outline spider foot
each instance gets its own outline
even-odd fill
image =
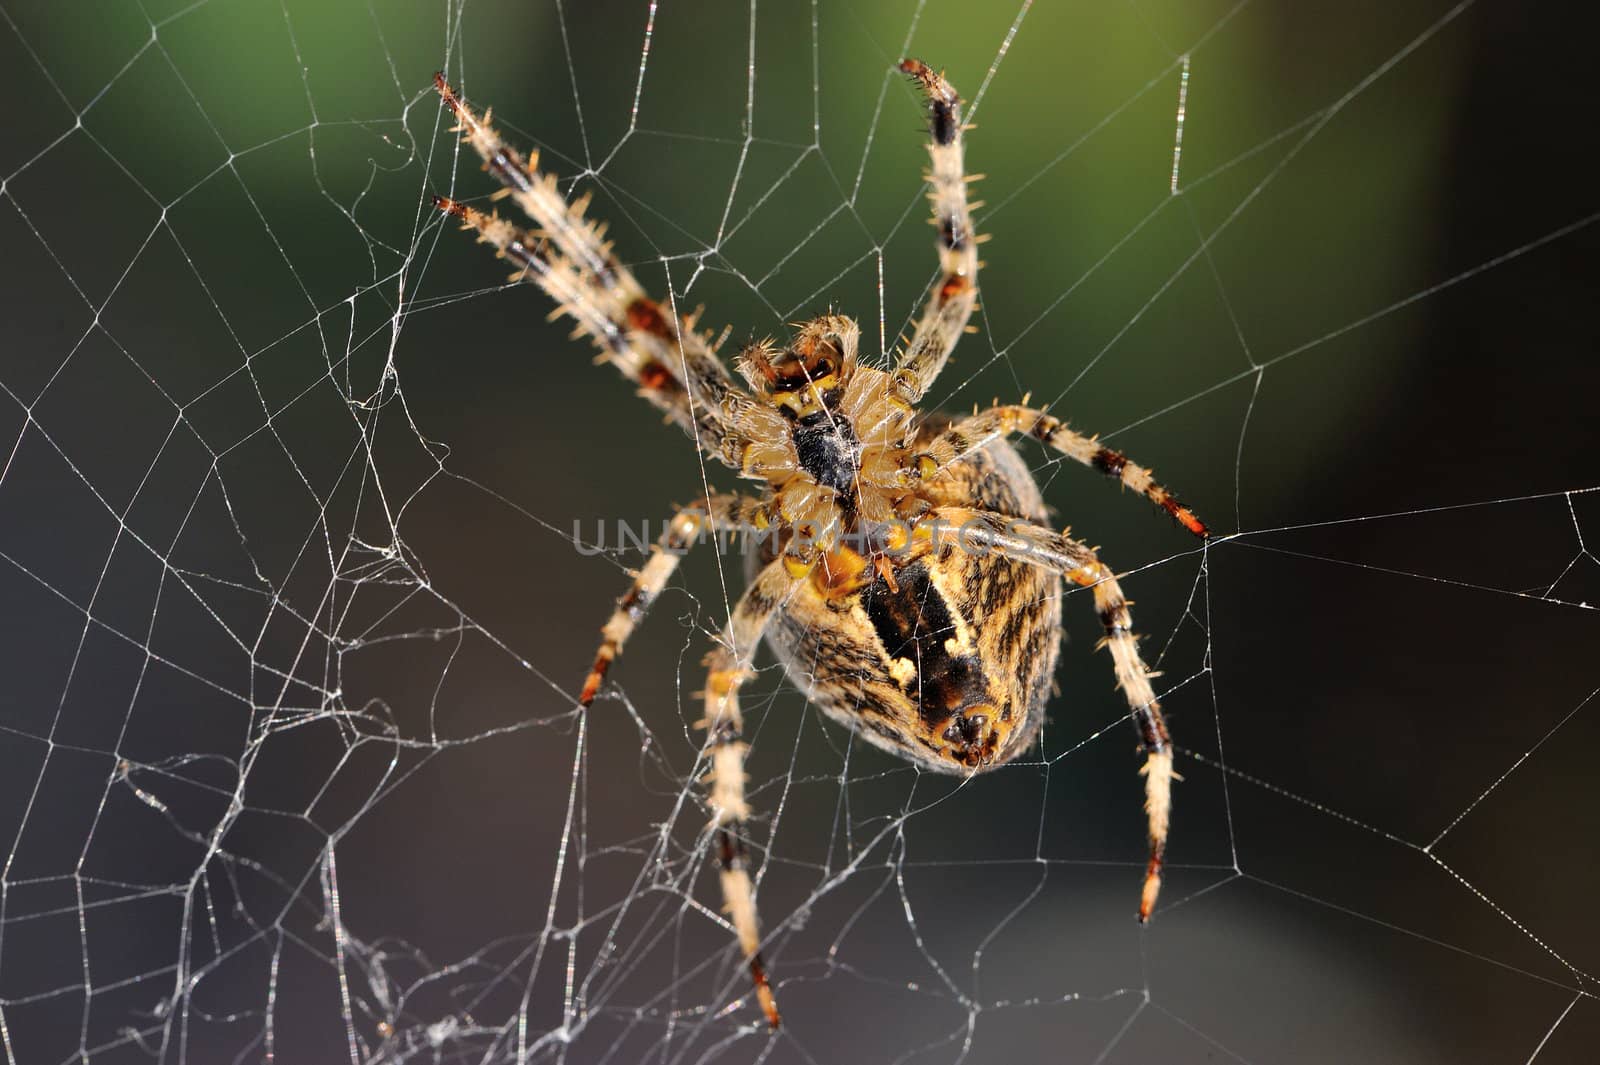
[[[1139,919],[1142,924],[1148,921],[1160,892],[1165,848],[1170,820],[1172,782],[1177,776],[1173,769],[1172,751],[1164,747],[1149,752],[1145,764],[1140,771],[1145,778],[1150,851],[1139,907]]]

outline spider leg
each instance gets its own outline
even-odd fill
[[[1145,754],[1145,763],[1141,770],[1145,783],[1149,854],[1139,909],[1140,922],[1147,921],[1158,897],[1170,821],[1172,780],[1176,777],[1167,726],[1149,679],[1153,676],[1140,655],[1127,600],[1114,573],[1100,559],[1094,549],[1064,534],[991,512],[974,511],[960,527],[960,542],[967,551],[978,547],[1063,574],[1067,580],[1092,590],[1095,606],[1106,633],[1099,646],[1109,648],[1118,685],[1126,699]]]
[[[679,565],[680,558],[709,532],[734,531],[759,526],[762,506],[758,501],[734,494],[716,494],[681,509],[670,519],[628,590],[620,597],[611,616],[602,629],[602,641],[579,697],[580,706],[587,708],[592,704],[611,664]]]
[[[918,403],[941,371],[967,325],[976,304],[976,281],[979,265],[976,248],[979,239],[974,230],[970,212],[966,186],[972,179],[965,174],[963,132],[959,95],[943,76],[914,59],[905,59],[899,67],[916,81],[928,99],[930,142],[929,199],[932,204],[932,223],[938,228],[941,275],[930,290],[913,336],[898,358],[892,381],[899,398],[912,405]]]
[[[516,278],[535,281],[556,303],[556,314],[569,314],[577,323],[577,333],[589,336],[601,350],[600,360],[613,363],[652,402],[717,458],[737,468],[738,454],[727,455],[729,441],[740,434],[728,431],[725,404],[753,403],[717,358],[708,335],[697,330],[694,315],[678,315],[653,300],[604,238],[604,225],[585,218],[588,196],[567,203],[560,193],[554,175],[537,169],[537,156],[527,157],[505,143],[485,115],[479,117],[438,73],[434,87],[457,121],[456,129],[483,160],[485,167],[536,225],[536,231],[528,233],[497,217],[444,197],[435,197],[434,206],[459,218],[519,269]]]
[[[1096,438],[1084,436],[1043,411],[1020,405],[1000,405],[958,420],[932,441],[912,466],[926,477],[996,438],[1024,432],[1064,455],[1103,472],[1144,496],[1197,536],[1205,537],[1210,534],[1202,521],[1188,508],[1180,504],[1167,489],[1156,482],[1152,471],[1129,460],[1126,455],[1100,445]]]
[[[707,729],[705,755],[712,768],[707,776],[712,817],[711,827],[716,837],[724,902],[750,970],[758,1000],[771,1028],[779,1027],[780,1016],[760,951],[759,924],[743,831],[749,812],[745,797],[745,757],[748,745],[743,742],[738,690],[750,673],[757,647],[768,623],[796,584],[781,559],[768,564],[751,583],[734,608],[720,641],[706,657],[705,719],[700,723]]]

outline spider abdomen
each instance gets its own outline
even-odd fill
[[[804,581],[767,630],[767,638],[792,681],[833,720],[857,731],[866,741],[927,768],[945,772],[971,772],[1009,761],[1028,749],[1041,724],[1061,639],[1060,578],[1043,568],[970,548],[958,534],[960,517],[979,507],[1033,523],[1045,520],[1048,512],[1025,464],[1010,445],[998,439],[962,458],[926,487],[939,505],[929,517],[934,525],[945,514],[950,532],[936,545],[894,560],[889,569],[847,596],[828,596]],[[931,437],[948,422],[932,417],[918,435]]]

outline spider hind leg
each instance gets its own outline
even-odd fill
[[[711,828],[716,837],[724,902],[749,969],[759,1003],[770,1027],[777,1029],[782,1021],[760,949],[760,928],[743,829],[749,814],[745,793],[745,756],[749,746],[742,739],[743,722],[737,692],[751,671],[757,647],[770,621],[797,584],[780,559],[768,564],[741,596],[718,643],[706,658],[708,674],[704,697],[705,718],[699,724],[707,730],[705,757],[712,767],[706,778],[712,815]]]
[[[970,522],[962,527],[971,543],[1059,573],[1076,585],[1090,589],[1105,634],[1098,646],[1109,650],[1116,679],[1140,738],[1145,762],[1139,773],[1143,775],[1149,851],[1138,913],[1140,922],[1148,921],[1160,893],[1172,803],[1171,783],[1180,777],[1173,771],[1173,754],[1165,719],[1151,683],[1152,673],[1140,655],[1129,606],[1114,572],[1100,560],[1095,550],[1065,534],[999,516],[1002,531],[992,531]]]

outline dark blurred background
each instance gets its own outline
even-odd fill
[[[1594,409],[1599,198],[1589,163],[1591,41],[1557,4],[1175,3],[1010,5],[289,2],[0,3],[0,50],[12,87],[0,155],[0,620],[0,1041],[8,1061],[682,1060],[1591,1062],[1600,1032],[1594,750],[1600,500]],[[643,281],[741,342],[833,307],[857,316],[874,357],[904,328],[935,265],[918,179],[925,160],[916,98],[891,68],[905,50],[943,68],[975,107],[968,166],[985,177],[983,312],[934,394],[953,409],[1027,393],[1158,470],[1224,536],[1203,551],[1139,500],[1028,450],[1060,518],[1122,569],[1184,758],[1163,908],[1142,932],[1132,919],[1144,843],[1135,745],[1086,599],[1069,596],[1060,686],[1038,756],[967,783],[921,775],[826,724],[768,667],[748,699],[761,904],[787,1027],[772,1041],[757,1024],[698,832],[698,662],[740,584],[738,566],[693,556],[633,643],[587,723],[573,713],[575,687],[636,553],[579,553],[599,522],[658,520],[723,478],[552,322],[544,300],[426,206],[436,191],[482,202],[492,182],[458,152],[428,85],[436,68],[584,192]],[[1179,191],[1169,192],[1182,54],[1191,54]]]

